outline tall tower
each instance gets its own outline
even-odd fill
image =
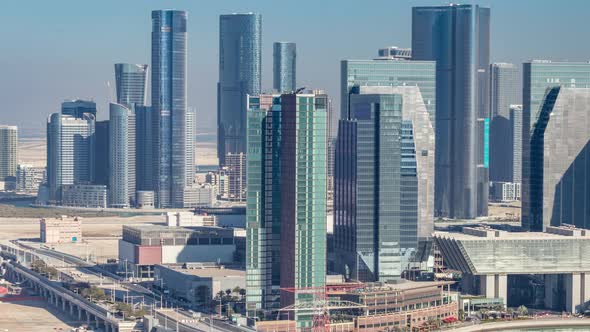
[[[8,178],[16,176],[17,162],[17,153],[18,141],[17,126],[12,126],[0,125],[0,181],[4,181]]]
[[[145,64],[135,64],[119,63],[115,65],[115,69],[117,104],[126,105],[129,109],[134,104],[142,106],[146,104],[147,82],[148,66]]]
[[[183,193],[186,182],[186,137],[187,87],[186,83],[187,63],[187,15],[186,11],[168,10],[157,10],[152,12],[152,117],[153,125],[152,130],[153,140],[152,147],[154,186],[156,197],[156,206],[161,207],[183,207]]]
[[[249,316],[260,316],[264,312],[268,313],[287,305],[313,301],[315,296],[309,292],[318,292],[325,284],[326,264],[326,141],[328,97],[324,94],[305,93],[301,94],[263,95],[249,98],[248,123],[248,148],[251,152],[247,160],[248,183],[247,218],[247,310]],[[311,327],[313,312],[301,310],[294,317],[299,327]],[[288,288],[293,291],[281,291]]]
[[[473,218],[487,214],[488,193],[489,135],[489,97],[490,9],[472,5],[450,5],[430,7],[414,7],[412,13],[412,59],[417,60],[436,60],[436,142],[435,215],[453,218]]]
[[[290,93],[296,91],[296,44],[292,42],[275,42],[273,45],[273,89],[280,93]]]
[[[259,95],[261,88],[261,48],[262,19],[260,14],[249,13],[247,14],[220,15],[219,51],[218,113],[218,157],[220,166],[225,166],[225,157],[227,153],[246,153],[246,105],[247,95]]]
[[[383,87],[361,87],[350,96],[349,119],[340,120],[336,153],[334,205],[334,229],[336,262],[337,270],[348,278],[368,282],[378,281],[385,282],[399,279],[418,248],[418,240],[428,238],[433,231],[434,207],[434,130],[418,87]]]
[[[110,102],[109,132],[109,206],[119,208],[127,208],[134,205],[136,184],[135,175],[135,115],[132,110],[123,105]]]
[[[518,66],[510,63],[494,63],[490,65],[490,111],[491,115],[490,128],[490,160],[489,177],[490,181],[512,182],[516,182],[513,177],[513,148],[514,144],[510,119],[510,107],[521,103],[521,92]]]
[[[49,188],[49,199],[53,202],[60,202],[62,186],[74,184],[85,184],[93,182],[94,170],[94,143],[95,119],[93,113],[83,113],[81,118],[76,118],[72,116],[58,113],[54,113],[48,118],[47,129],[47,180]]]

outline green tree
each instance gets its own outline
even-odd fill
[[[526,306],[522,305],[517,308],[517,312],[519,316],[528,316],[528,308]]]

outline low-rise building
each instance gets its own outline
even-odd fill
[[[449,287],[453,282],[442,281],[422,282],[405,281],[400,283],[334,284],[326,286],[326,292],[328,296],[332,315],[342,318],[334,325],[330,324],[330,327],[338,327],[330,331],[369,332],[377,332],[426,327],[432,320],[449,321],[457,320],[458,314],[458,302],[456,297],[450,292]],[[272,332],[293,330],[295,324],[293,320],[263,321],[256,324],[256,331]],[[337,310],[344,310],[345,314],[340,316]]]
[[[107,208],[107,185],[75,184],[77,185],[62,185],[62,200],[61,205],[66,206],[75,207],[98,208]]]
[[[137,191],[136,194],[137,204],[137,208],[142,209],[153,209],[154,207],[154,202],[155,200],[153,191],[145,191],[141,190],[143,191]]]
[[[237,288],[245,289],[245,271],[238,269],[228,268],[222,265],[197,263],[186,263],[184,264],[177,264],[155,265],[154,272],[154,286],[167,290],[172,297],[182,299],[195,307],[203,305],[209,305],[216,295],[221,291],[225,292],[228,289],[233,290]],[[233,294],[236,296],[243,296],[243,294]]]
[[[489,196],[491,201],[501,202],[505,202],[516,201],[521,199],[521,183],[501,182],[490,182],[490,189]]]
[[[202,214],[204,215],[198,215],[191,212],[181,211],[183,212],[166,212],[166,220],[167,226],[188,227],[208,227],[217,226],[217,221],[216,216],[212,215]]]
[[[61,217],[48,219],[44,218],[40,219],[40,239],[42,243],[64,243],[79,242],[82,240],[81,221],[80,217],[75,217],[59,216]]]
[[[215,186],[208,184],[195,185],[197,184],[191,186],[184,189],[183,198],[183,206],[186,208],[192,208],[207,207],[214,206],[217,201],[217,195]]]
[[[511,307],[522,305],[532,306],[560,311],[574,312],[583,310],[583,304],[590,300],[590,231],[570,226],[547,226],[546,232],[510,232],[484,227],[464,227],[462,232],[434,232],[434,239],[444,258],[445,264],[448,268],[462,272],[461,288],[464,293],[484,296],[489,299],[502,299],[504,304]],[[531,284],[531,276],[535,277],[534,285],[538,285],[538,290],[529,294],[522,294],[523,287],[513,285]]]
[[[22,164],[18,164],[16,172],[16,190],[20,192],[37,193],[40,185],[45,181],[46,177],[46,171],[45,167],[34,167],[30,165]]]
[[[194,263],[199,262],[206,263],[229,264],[233,263],[235,255],[236,247],[234,240],[233,230],[219,227],[193,227],[189,228],[152,225],[131,226],[123,225],[122,238],[119,242],[119,261],[127,265],[128,270],[132,271],[136,277],[145,278],[153,278],[153,270],[155,265],[160,264]]]

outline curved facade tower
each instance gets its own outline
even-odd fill
[[[245,14],[220,15],[219,53],[218,113],[218,157],[220,165],[225,165],[225,154],[230,153],[246,153],[246,119],[247,95],[259,95],[261,88],[261,42],[262,20],[261,15],[252,13]]]
[[[186,11],[168,10],[158,10],[152,12],[152,95],[152,107],[153,163],[154,189],[156,197],[156,206],[161,207],[183,207],[183,193],[186,181],[186,136],[187,88],[186,84],[187,62],[187,15]]]
[[[135,195],[135,119],[134,112],[130,109],[123,105],[110,102],[109,109],[109,206],[117,208],[129,208],[133,203]]]
[[[134,104],[142,106],[146,104],[147,82],[148,66],[144,64],[135,64],[119,63],[115,65],[116,92],[117,98],[117,103],[123,105],[130,107]]]
[[[292,42],[275,42],[273,45],[273,89],[280,93],[290,93],[296,91],[296,44]]]
[[[437,61],[436,72],[436,126],[435,214],[442,217],[471,219],[483,215],[487,215],[488,189],[489,92],[490,44],[490,9],[474,5],[450,5],[430,7],[414,7],[412,11],[412,60],[433,60]]]

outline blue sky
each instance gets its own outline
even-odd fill
[[[106,82],[114,83],[113,64],[117,62],[150,63],[151,10],[173,8],[189,11],[189,48],[188,105],[197,108],[199,132],[210,131],[215,129],[218,52],[218,16],[225,13],[258,11],[263,17],[263,89],[272,87],[272,42],[281,40],[297,42],[298,51],[298,85],[326,89],[337,103],[339,99],[339,60],[349,58],[363,59],[374,57],[379,47],[391,45],[409,47],[411,43],[411,7],[418,5],[441,5],[441,1],[377,0],[299,0],[295,1],[269,0],[250,1],[246,0],[110,0],[92,1],[70,0],[3,1],[0,10],[0,41],[2,45],[0,52],[0,124],[16,124],[22,128],[22,134],[32,131],[43,134],[47,115],[59,110],[61,100],[75,98],[92,98],[97,102],[99,119],[106,119],[110,94]],[[492,8],[492,61],[520,63],[533,57],[557,60],[590,60],[590,45],[588,41],[590,1],[582,0],[555,1],[541,0],[490,0],[462,2],[480,4]]]

